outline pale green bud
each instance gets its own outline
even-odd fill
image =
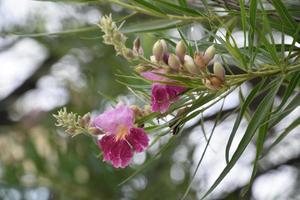
[[[162,60],[164,55],[164,45],[162,41],[163,40],[159,40],[153,45],[153,49],[152,49],[154,57],[155,57],[156,61],[158,61],[158,62]]]
[[[214,46],[215,45],[212,45],[207,48],[203,57],[206,64],[207,65],[214,57],[216,50]]]
[[[192,57],[188,55],[185,55],[184,58],[184,65],[183,63],[184,69],[186,69],[189,73],[194,74],[198,74],[198,70],[196,66]]]
[[[175,51],[177,56],[178,56],[182,63],[184,61],[184,57],[186,53],[186,46],[184,42],[185,41],[180,40],[182,41],[180,41],[177,43]]]
[[[178,71],[180,68],[181,63],[180,62],[179,58],[174,54],[170,54],[168,58],[168,64],[171,68],[172,69]]]
[[[226,80],[225,79],[225,70],[221,63],[219,62],[215,62],[213,67],[214,75],[222,81]]]

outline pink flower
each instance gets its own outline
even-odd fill
[[[147,146],[149,141],[148,137],[143,129],[134,127],[134,114],[132,110],[127,106],[120,103],[116,108],[105,112],[96,117],[93,123],[95,127],[100,129],[105,133],[103,137],[98,141],[98,145],[103,152],[104,157],[103,160],[108,161],[116,168],[124,168],[128,166],[135,152],[140,152],[144,151]]]
[[[153,113],[158,111],[162,113],[166,112],[171,104],[175,102],[179,99],[179,95],[186,90],[186,88],[178,86],[172,86],[159,83],[154,83],[153,85],[152,83],[151,98],[151,105]],[[172,80],[162,76],[160,76],[152,72],[144,72],[140,74],[147,79],[154,81],[159,81],[172,82]],[[155,71],[159,73],[164,73],[164,71],[162,70]]]

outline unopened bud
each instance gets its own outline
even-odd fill
[[[81,118],[79,122],[80,126],[80,127],[84,128],[89,126],[90,124],[90,122],[91,118],[90,113],[85,114],[82,118]]]
[[[226,80],[225,79],[225,70],[221,63],[219,62],[215,62],[213,67],[214,75],[222,81]]]
[[[124,57],[129,60],[132,59],[136,58],[136,56],[133,51],[134,50],[132,50],[128,48],[127,47],[124,51]]]
[[[174,54],[170,54],[168,58],[168,64],[171,68],[172,69],[178,71],[180,68],[180,61],[176,55]]]
[[[184,60],[184,57],[186,53],[186,46],[184,42],[185,41],[180,40],[182,41],[180,41],[177,43],[175,51],[177,56],[178,56],[181,62],[185,61]]]
[[[141,46],[141,42],[139,38],[136,38],[133,43],[133,51],[139,55],[143,55],[144,53],[143,48]]]
[[[158,62],[161,61],[163,58],[165,49],[164,44],[165,46],[164,42],[165,44],[164,40],[158,40],[154,45],[152,50],[153,52],[153,54],[157,62],[158,60]]]
[[[140,65],[136,67],[135,70],[139,75],[141,73],[147,71],[147,67]]]
[[[157,61],[155,57],[156,56],[150,56],[150,61],[153,63],[157,63]]]
[[[188,55],[185,55],[184,58],[184,69],[186,69],[189,73],[193,74],[197,74],[198,72],[198,70],[196,66],[192,57]]]
[[[216,49],[215,49],[214,45],[212,45],[208,47],[205,52],[204,56],[203,56],[205,64],[207,65],[214,57]]]
[[[145,105],[144,108],[143,113],[145,116],[151,114],[152,113],[152,109],[150,105]]]
[[[194,57],[194,61],[198,68],[202,71],[203,71],[205,70],[207,65],[205,63],[202,53],[197,51],[196,53],[195,51]]]
[[[88,132],[94,135],[100,135],[105,133],[98,128],[94,127],[90,127],[88,130]]]
[[[130,108],[133,112],[136,119],[137,118],[142,117],[143,116],[143,112],[142,111],[139,107],[135,105],[131,105]]]

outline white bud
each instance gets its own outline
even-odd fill
[[[176,55],[174,54],[170,54],[168,60],[168,65],[174,70],[178,71],[180,68],[180,61]]]
[[[196,66],[192,57],[188,55],[185,55],[184,58],[184,67],[189,73],[194,74],[198,74],[198,70]]]
[[[221,63],[219,62],[215,62],[213,67],[214,75],[222,81],[226,80],[225,79],[225,70]]]
[[[176,46],[175,53],[176,51],[176,54],[182,62],[184,61],[184,57],[186,53],[186,46],[184,42],[184,40],[183,42],[182,40],[178,42]]]
[[[214,57],[216,49],[215,49],[214,45],[212,45],[207,48],[203,57],[204,58],[204,62],[206,63],[206,66]]]
[[[155,57],[156,56],[150,56],[150,61],[153,63],[158,63]]]
[[[158,40],[153,46],[153,55],[154,55],[157,62],[161,61],[162,60],[164,55],[167,51],[167,45],[165,41],[163,40]]]

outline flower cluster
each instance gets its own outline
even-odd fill
[[[89,113],[82,117],[72,113],[67,113],[66,109],[61,110],[54,117],[58,120],[56,125],[66,128],[68,133],[74,136],[81,133],[87,133],[93,136],[97,135],[98,145],[103,153],[103,160],[109,162],[116,168],[128,166],[134,154],[145,150],[149,144],[149,139],[144,129],[138,126],[136,122],[139,118],[149,114],[149,112],[155,112],[166,113],[169,109],[170,105],[178,100],[180,96],[189,89],[182,86],[177,81],[170,78],[166,75],[184,75],[187,77],[199,77],[207,88],[213,90],[218,90],[225,84],[225,71],[221,63],[214,61],[213,68],[213,73],[210,73],[207,67],[214,57],[216,49],[213,45],[208,47],[203,54],[197,50],[192,58],[187,52],[187,47],[184,41],[179,41],[176,46],[174,53],[170,52],[167,44],[165,40],[159,40],[153,45],[152,54],[149,59],[145,58],[139,37],[135,40],[131,49],[126,47],[125,43],[127,39],[125,35],[120,32],[120,28],[112,20],[111,15],[102,17],[99,26],[104,33],[103,39],[106,44],[113,45],[118,55],[121,55],[129,60],[141,61],[136,69],[142,77],[153,82],[151,90],[151,110],[147,109],[142,110],[138,107],[119,104],[113,109],[104,112],[93,119],[92,120]]]

